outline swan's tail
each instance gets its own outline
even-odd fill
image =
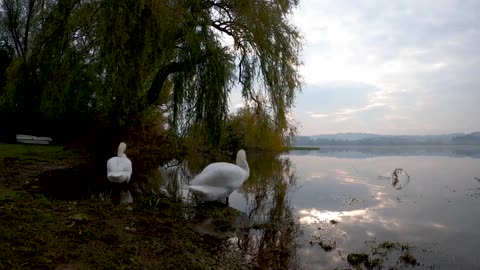
[[[119,145],[117,155],[119,157],[126,157],[125,151],[126,149],[126,144],[123,142],[122,141]]]
[[[129,174],[124,172],[110,172],[107,174],[107,178],[111,181],[110,182],[118,183],[129,182],[130,178]]]

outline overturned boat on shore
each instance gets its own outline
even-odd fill
[[[17,134],[16,137],[17,142],[21,143],[32,144],[37,144],[46,145],[51,144],[52,140],[50,137],[39,137],[31,135],[29,135]]]

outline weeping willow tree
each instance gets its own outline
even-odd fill
[[[244,100],[265,108],[279,132],[286,132],[289,126],[287,115],[293,104],[295,94],[300,85],[298,52],[301,48],[301,38],[297,30],[289,21],[292,11],[298,4],[298,0],[266,0],[262,1],[232,0],[58,0],[3,0],[0,17],[2,34],[6,36],[6,42],[17,48],[15,57],[7,72],[7,86],[2,98],[15,111],[39,112],[51,118],[63,118],[73,114],[88,114],[94,119],[103,118],[112,124],[127,126],[147,113],[155,113],[168,116],[170,129],[183,135],[196,130],[211,142],[217,142],[228,114],[228,97],[233,86],[240,86]]]
[[[235,153],[240,148],[273,152],[280,152],[285,150],[285,147],[290,145],[290,142],[296,132],[296,127],[292,125],[283,130],[281,126],[276,125],[274,120],[271,116],[268,111],[257,104],[244,106],[227,119],[225,128],[221,140],[221,147],[230,152]]]

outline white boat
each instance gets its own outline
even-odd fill
[[[17,134],[16,137],[17,142],[29,144],[44,144],[42,145],[50,144],[52,141],[53,140],[49,137],[38,137],[30,135],[27,135]]]

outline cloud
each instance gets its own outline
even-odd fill
[[[386,107],[386,105],[382,103],[374,103],[358,108],[356,108],[342,109],[329,114],[323,114],[319,113],[309,112],[307,113],[313,118],[331,118],[335,121],[344,121],[350,119],[354,116],[372,109],[379,107]]]
[[[342,0],[322,1],[306,0],[301,2],[294,21],[303,33],[307,41],[303,55],[305,64],[301,70],[306,82],[306,89],[298,96],[295,115],[302,124],[301,133],[320,133],[344,130],[357,128],[367,132],[388,133],[406,133],[417,134],[451,132],[470,132],[477,128],[472,115],[480,115],[480,78],[477,74],[480,67],[480,16],[480,1],[353,1]],[[391,121],[401,121],[405,125],[393,125]],[[340,118],[343,126],[337,125]]]
[[[339,115],[343,116],[348,115],[355,114],[357,113],[366,111],[376,107],[386,107],[386,105],[382,103],[372,103],[360,108],[345,109],[335,113],[335,115]]]
[[[325,118],[330,116],[327,114],[317,114],[311,113],[310,116],[316,118]]]

